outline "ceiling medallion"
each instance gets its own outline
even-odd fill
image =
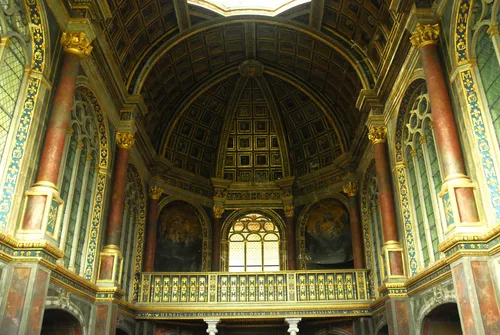
[[[241,15],[256,15],[275,16],[285,11],[298,5],[310,2],[312,0],[186,0],[190,4],[197,5],[211,10],[224,16]]]
[[[264,66],[260,61],[254,60],[246,60],[241,65],[240,64],[238,68],[240,75],[241,75],[246,78],[254,78],[258,77],[262,75],[264,71]]]

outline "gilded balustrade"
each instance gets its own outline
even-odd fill
[[[366,301],[370,299],[368,289],[367,270],[331,270],[329,271],[286,271],[266,273],[231,273],[227,272],[195,273],[160,273],[150,272],[141,274],[141,281],[140,304],[160,304],[191,303],[198,306],[212,303],[243,304],[256,303],[266,305],[272,305],[287,304],[292,302],[299,303],[323,302],[327,303],[340,302]]]

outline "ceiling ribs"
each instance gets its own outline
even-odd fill
[[[182,33],[183,32],[191,27],[191,23],[189,13],[189,9],[188,5],[187,0],[173,0],[176,16],[180,32]]]
[[[253,22],[248,22],[250,23],[245,23],[245,34],[246,54],[246,58],[249,59],[255,59],[256,57],[256,24]]]
[[[321,30],[325,6],[325,0],[312,0],[310,5],[309,26],[317,30]]]

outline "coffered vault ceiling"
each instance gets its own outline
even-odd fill
[[[196,117],[194,127],[204,127],[208,134],[220,134],[220,126],[225,120],[228,106],[233,106],[237,99],[231,95],[232,89],[241,78],[237,69],[245,60],[257,60],[264,65],[265,72],[261,79],[265,84],[268,93],[267,104],[279,106],[281,128],[287,132],[300,132],[290,108],[297,108],[304,119],[314,119],[301,104],[307,96],[309,106],[320,112],[323,129],[316,134],[310,123],[316,147],[318,138],[328,134],[336,149],[328,149],[328,157],[311,147],[309,152],[303,146],[297,151],[289,134],[283,134],[290,156],[290,174],[310,172],[312,166],[300,165],[301,152],[308,157],[311,152],[315,152],[313,159],[319,167],[329,165],[338,154],[349,149],[350,142],[363,117],[354,105],[361,89],[373,88],[378,67],[390,35],[393,19],[386,2],[375,0],[313,0],[290,9],[274,17],[252,16],[236,16],[228,18],[185,0],[108,0],[112,15],[111,19],[102,22],[102,27],[109,51],[119,65],[120,74],[130,94],[142,94],[149,111],[141,120],[157,150],[171,159],[180,154],[167,141],[173,137],[183,137],[181,125],[190,116],[187,106],[208,109],[200,99],[206,98],[220,105],[211,110],[213,124],[201,124],[205,111]],[[208,175],[208,171],[202,173],[204,165],[212,167],[211,176],[216,173],[209,155],[217,156],[221,139],[217,137],[213,147],[207,142],[198,142],[201,147],[196,173]],[[187,169],[189,153],[185,158],[183,168]]]

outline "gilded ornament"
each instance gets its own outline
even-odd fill
[[[116,142],[118,147],[121,148],[125,149],[130,150],[131,148],[134,144],[134,136],[132,133],[128,132],[117,132],[116,135]]]
[[[215,205],[214,207],[213,205],[213,210],[215,218],[222,218],[223,212],[224,214],[225,208],[223,206],[219,206]]]
[[[149,190],[149,194],[150,198],[154,200],[158,200],[163,192],[163,189],[158,186],[150,186]]]
[[[343,186],[343,189],[346,194],[350,197],[352,197],[356,196],[357,190],[357,183],[353,182],[348,182],[347,184]]]
[[[439,24],[422,24],[418,23],[415,32],[412,33],[410,40],[413,45],[419,49],[427,45],[432,44],[437,44],[439,35]]]
[[[288,217],[293,217],[294,215],[295,207],[292,205],[285,205],[284,208],[285,216]]]
[[[387,128],[384,126],[372,126],[369,131],[368,136],[369,140],[374,144],[383,143],[386,141],[387,137]]]
[[[63,46],[65,52],[72,53],[77,55],[81,57],[89,56],[93,48],[90,41],[86,37],[84,32],[77,33],[63,33],[61,39],[61,43]]]

